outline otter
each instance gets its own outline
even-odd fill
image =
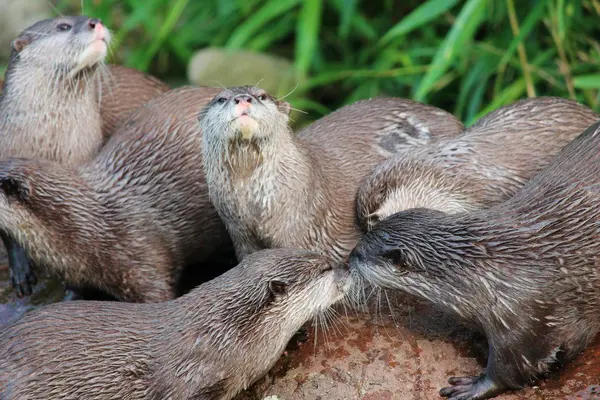
[[[12,42],[12,51],[6,75],[6,84],[0,96],[0,155],[49,159],[68,165],[75,165],[89,160],[96,155],[108,137],[113,134],[117,126],[140,105],[168,89],[167,85],[148,75],[126,67],[103,65],[110,39],[110,34],[101,21],[84,16],[66,16],[39,21],[26,29]],[[0,233],[8,253],[12,284],[19,296],[32,294],[31,286],[37,284],[37,277],[33,272],[26,254],[16,242],[10,240],[5,233]]]
[[[179,298],[164,303],[142,304],[111,302],[77,301],[54,304],[29,312],[0,332],[0,397],[7,400],[84,398],[89,399],[195,399],[228,400],[265,374],[275,363],[296,331],[309,320],[343,298],[349,282],[347,268],[326,257],[307,250],[287,249],[270,249],[250,255],[236,267]]]
[[[453,137],[464,129],[462,123],[445,111],[409,100],[390,98],[377,98],[362,101],[343,107],[294,134],[288,125],[290,104],[275,99],[263,90],[249,86],[230,88],[217,95],[206,107],[199,117],[203,132],[203,161],[211,200],[225,223],[234,243],[238,260],[257,250],[274,247],[291,247],[312,249],[329,255],[340,261],[353,248],[361,233],[355,221],[354,202],[358,185],[368,172],[384,159],[397,152],[427,144],[433,137]]]
[[[486,372],[480,376],[449,379],[450,387],[441,389],[440,394],[454,400],[487,399],[534,382],[552,367],[571,360],[587,346],[600,329],[600,122],[597,122],[566,146],[548,166],[528,182],[510,199],[483,210],[452,214],[430,209],[412,209],[397,213],[383,220],[367,233],[350,254],[348,260],[351,271],[376,287],[398,289],[425,299],[482,330],[488,338],[489,350]]]
[[[359,188],[356,203],[359,222],[364,231],[371,229],[379,221],[397,212],[412,208],[428,208],[450,213],[470,211],[488,207],[511,197],[526,182],[548,165],[560,150],[590,125],[600,120],[600,116],[587,107],[574,101],[555,97],[540,97],[523,100],[500,108],[483,117],[457,137],[438,140],[431,144],[406,154],[396,155],[378,165]]]
[[[229,236],[209,198],[202,166],[202,135],[196,119],[198,113],[221,89],[205,87],[183,87],[166,92],[139,108],[90,162],[74,167],[43,159],[4,158],[0,160],[0,230],[24,249],[35,265],[63,278],[68,286],[99,290],[119,300],[137,302],[165,301],[177,295],[177,285],[183,269],[206,261],[214,254],[231,247]]]
[[[66,165],[74,165],[91,159],[99,150],[103,143],[98,97],[97,71],[105,58],[110,40],[110,33],[99,20],[83,16],[72,16],[42,20],[25,29],[11,44],[12,48],[3,89],[0,95],[0,155],[55,160]],[[30,286],[38,281],[32,273],[26,253],[2,231],[1,237],[8,252],[11,280],[20,295],[31,292]]]

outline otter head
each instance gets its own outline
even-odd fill
[[[17,38],[12,41],[12,50],[10,60],[9,70],[21,64],[33,65],[51,71],[55,71],[58,76],[74,76],[79,72],[86,69],[93,69],[103,62],[106,56],[110,39],[110,33],[100,20],[82,16],[64,16],[40,21],[25,29]]]
[[[445,270],[461,264],[461,256],[464,249],[469,247],[469,235],[452,228],[452,224],[447,224],[446,220],[451,220],[453,216],[432,209],[416,208],[397,213],[381,221],[363,237],[349,255],[349,266],[354,279],[354,284],[362,284],[363,281],[376,287],[402,290],[433,300],[438,295],[440,290],[453,279],[446,279],[454,273]]]
[[[308,250],[278,248],[258,251],[247,256],[234,268],[215,279],[203,285],[201,293],[206,297],[202,302],[204,310],[209,302],[216,303],[211,308],[215,311],[207,317],[212,318],[206,326],[208,334],[215,339],[227,336],[232,338],[230,351],[240,352],[243,357],[259,357],[255,360],[247,360],[246,364],[264,368],[275,362],[291,338],[300,327],[316,315],[327,310],[330,306],[344,297],[349,283],[347,267],[334,261],[328,257]],[[257,353],[256,347],[266,349]],[[225,332],[219,333],[220,328]]]
[[[277,100],[265,91],[254,86],[231,87],[218,94],[205,108],[200,114],[199,118],[204,137],[213,144],[219,142],[227,146],[233,142],[252,142],[259,143],[270,140],[277,140],[278,136],[291,134],[291,130],[288,126],[289,116],[291,108],[287,102]]]

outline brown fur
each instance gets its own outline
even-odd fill
[[[120,124],[124,122],[138,107],[170,89],[167,84],[148,74],[124,66],[116,65],[109,65],[107,76],[102,85],[102,93],[100,110],[102,123],[102,131],[105,138],[108,138],[116,132]]]
[[[197,113],[219,90],[203,87],[188,87],[170,91],[154,99],[136,111],[104,147],[94,160],[76,169],[41,160],[4,159],[0,164],[0,228],[17,241],[28,253],[36,265],[44,266],[73,285],[100,289],[122,300],[131,301],[163,301],[175,296],[175,285],[184,267],[201,262],[230,241],[226,231],[209,199],[202,167],[202,137],[197,121]]]
[[[262,251],[248,257],[238,266],[176,300],[153,304],[138,304],[111,302],[76,301],[51,305],[28,313],[0,333],[0,398],[7,400],[131,399],[227,400],[265,374],[277,360],[296,331],[308,320],[342,298],[348,282],[348,269],[337,267],[332,260],[308,251],[287,249]]]
[[[354,201],[359,183],[372,168],[386,158],[403,149],[412,149],[428,143],[433,137],[454,136],[463,130],[462,124],[445,111],[405,99],[379,98],[357,102],[332,113],[295,134],[289,129],[286,111],[290,107],[253,87],[230,88],[216,97],[203,113],[201,120],[204,132],[204,160],[211,199],[225,223],[234,242],[238,259],[263,248],[290,247],[314,249],[339,259],[350,251],[360,236],[360,231],[355,222]],[[258,125],[255,133],[249,141],[243,139],[234,119],[234,96],[251,96],[253,105],[249,111]],[[225,103],[218,103],[220,98],[226,99]],[[265,101],[258,100],[264,93]]]
[[[570,100],[552,97],[542,97],[523,100],[496,110],[483,117],[458,137],[443,139],[408,154],[400,154],[381,163],[360,187],[357,198],[357,213],[363,229],[367,230],[380,220],[392,214],[406,209],[424,207],[450,213],[474,210],[487,207],[510,198],[526,182],[552,161],[562,148],[593,123],[600,120],[600,116],[587,107]]]
[[[484,210],[450,215],[427,209],[412,209],[395,214],[377,224],[361,241],[351,253],[349,259],[351,269],[368,282],[380,287],[399,289],[426,299],[483,330],[489,341],[489,354],[486,372],[478,377],[450,378],[451,387],[442,389],[441,394],[454,400],[486,399],[533,382],[557,363],[571,360],[591,342],[600,330],[600,123],[596,123],[565,147],[546,168],[527,183],[510,199]]]

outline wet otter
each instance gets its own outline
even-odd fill
[[[571,100],[553,97],[540,97],[523,100],[500,108],[483,117],[457,137],[439,140],[407,154],[397,155],[379,164],[359,188],[356,205],[358,218],[364,230],[368,230],[380,220],[405,209],[423,207],[451,213],[480,209],[505,200],[512,196],[522,185],[546,166],[562,148],[593,123],[600,120],[600,116],[590,109]]]
[[[91,159],[99,150],[103,143],[98,99],[100,75],[96,73],[106,56],[110,35],[108,31],[99,20],[83,16],[72,16],[42,20],[25,29],[12,43],[12,50],[0,99],[0,155],[55,160],[66,165],[74,165]],[[27,257],[22,248],[1,231],[2,238],[8,253],[12,282],[20,293],[29,292],[29,286],[36,283],[36,277],[32,274]]]
[[[260,88],[246,86],[228,89],[217,95],[201,114],[200,120],[204,135],[203,142],[204,165],[211,199],[226,225],[235,245],[238,259],[263,248],[280,247],[307,248],[323,252],[339,259],[347,255],[360,236],[360,230],[355,221],[354,202],[359,183],[374,166],[397,151],[428,143],[433,137],[454,136],[463,130],[463,125],[446,111],[404,99],[378,98],[358,102],[336,111],[307,127],[294,135],[288,125],[289,104],[276,100]]]
[[[488,338],[489,352],[486,372],[478,377],[450,378],[451,387],[441,389],[441,395],[454,399],[486,399],[533,382],[557,362],[569,361],[585,348],[600,330],[600,238],[598,231],[600,224],[600,123],[596,123],[565,147],[545,169],[522,187],[511,199],[485,210],[451,215],[428,209],[413,209],[397,213],[379,222],[359,243],[349,256],[350,269],[375,286],[401,290],[426,299],[482,329]]]
[[[348,269],[336,266],[331,259],[306,250],[277,249],[263,251],[249,256],[236,267],[179,298],[168,302],[151,304],[81,301],[55,304],[28,313],[0,333],[0,394],[3,399],[60,399],[73,398],[100,399],[229,399],[266,373],[278,359],[293,335],[305,322],[343,298],[348,281]]]
[[[196,115],[220,89],[201,87],[187,87],[170,91],[154,99],[136,111],[102,149],[94,160],[75,168],[45,160],[3,159],[0,163],[0,229],[25,249],[34,263],[64,278],[69,285],[99,289],[121,300],[130,301],[164,301],[176,295],[176,284],[183,268],[202,262],[229,242],[227,232],[216,211],[210,202],[202,168],[202,137]]]

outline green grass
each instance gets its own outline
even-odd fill
[[[305,108],[313,119],[319,118],[323,113],[359,99],[380,95],[388,95],[411,98],[444,108],[469,124],[485,112],[527,96],[552,95],[575,99],[600,111],[600,39],[597,27],[600,16],[600,0],[431,0],[381,1],[332,0],[83,0],[84,14],[103,19],[115,34],[114,61],[152,73],[164,79],[181,79],[185,77],[186,65],[195,51],[208,46],[252,50],[284,56],[293,60],[297,72],[306,76],[307,81],[288,98],[298,108]],[[57,0],[60,12],[81,13],[80,1],[75,0]]]

